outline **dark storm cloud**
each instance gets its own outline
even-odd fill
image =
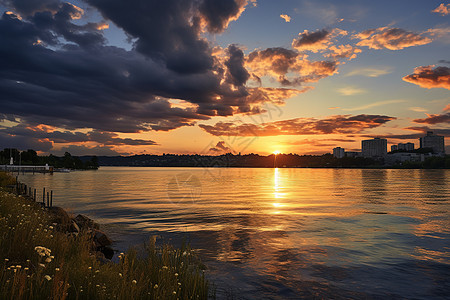
[[[247,4],[247,0],[203,0],[202,4],[200,5],[199,10],[205,22],[208,30],[213,33],[219,33],[224,31],[228,26],[230,20],[236,20],[242,12]]]
[[[212,135],[219,136],[250,136],[248,135],[263,136],[294,135],[321,134],[346,134],[359,133],[365,130],[378,127],[397,118],[380,115],[367,115],[363,114],[354,116],[344,115],[331,116],[325,119],[307,118],[301,118],[258,124],[236,124],[229,122],[219,122],[214,125],[198,125],[203,129]]]
[[[34,13],[38,11],[48,10],[52,11],[57,10],[60,3],[58,0],[0,0],[0,5],[8,7],[14,7],[15,11],[23,15],[29,15]]]
[[[250,75],[244,66],[244,56],[243,51],[234,45],[230,45],[227,50],[229,56],[228,60],[226,60],[225,64],[228,68],[227,81],[232,84],[236,86],[241,86],[245,84],[248,79],[249,79]]]
[[[225,53],[223,61],[215,57],[207,41],[201,37],[203,16],[199,9],[201,1],[135,1],[129,2],[107,0],[89,0],[91,4],[97,7],[104,16],[124,29],[126,33],[136,40],[132,51],[106,45],[100,29],[105,27],[103,23],[73,22],[84,14],[81,9],[71,4],[54,1],[36,2],[32,0],[4,1],[10,9],[24,15],[4,14],[0,20],[0,91],[2,95],[0,112],[3,119],[19,119],[23,123],[32,126],[44,124],[67,129],[90,128],[105,132],[135,132],[151,130],[170,130],[183,126],[192,126],[199,120],[206,120],[213,116],[230,116],[236,113],[258,113],[262,111],[258,106],[265,102],[283,103],[276,93],[257,92],[257,88],[249,89],[243,86],[249,76],[243,65],[243,52],[235,46],[230,46]],[[170,99],[182,99],[193,105],[186,108],[173,107]],[[233,13],[220,12],[231,20],[238,16]],[[236,2],[241,11],[247,2]],[[274,101],[270,98],[272,94],[277,97]]]

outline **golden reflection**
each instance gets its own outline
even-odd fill
[[[280,171],[278,168],[274,168],[274,199],[277,201],[273,203],[272,204],[274,208],[279,208],[285,206],[282,202],[281,204],[280,201],[283,197],[284,198],[283,194],[281,191],[283,187],[281,185]],[[278,211],[274,213],[281,213]]]

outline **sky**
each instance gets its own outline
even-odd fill
[[[339,146],[349,151],[360,151],[361,140],[379,137],[388,139],[388,145],[411,142],[418,148],[419,138],[429,131],[446,137],[446,152],[450,154],[450,1],[401,0],[389,1],[343,0],[339,1],[287,0],[87,0],[83,1],[35,0],[0,0],[0,146],[35,150],[39,153],[60,155],[67,151],[74,155],[188,154],[258,153],[264,155],[272,153],[324,154]]]

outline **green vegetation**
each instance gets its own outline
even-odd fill
[[[83,160],[78,157],[74,156],[67,152],[66,151],[63,157],[55,156],[51,154],[48,156],[38,156],[36,151],[29,149],[25,151],[20,151],[16,149],[5,148],[3,151],[0,151],[0,164],[10,164],[10,158],[12,157],[16,165],[20,164],[23,165],[43,165],[47,164],[56,168],[79,169],[98,169],[98,158],[95,156],[91,156],[89,160]]]
[[[77,236],[58,231],[56,223],[52,223],[50,215],[38,204],[8,191],[5,185],[14,183],[14,179],[0,171],[0,250],[0,299],[204,299],[208,298],[208,282],[205,278],[198,258],[188,246],[184,245],[178,250],[168,245],[157,246],[153,238],[145,247],[145,253],[138,255],[138,251],[132,249],[119,255],[120,261],[116,263],[100,263],[89,249],[92,242],[90,235],[83,231]]]

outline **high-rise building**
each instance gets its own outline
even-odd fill
[[[340,147],[335,147],[337,148],[333,148],[333,156],[337,158],[343,158],[345,155],[345,149]]]
[[[394,151],[398,150],[398,145],[391,145],[391,152]]]
[[[420,148],[430,148],[432,149],[434,153],[440,154],[445,153],[445,145],[444,136],[434,135],[432,131],[428,131],[426,136],[420,138]]]
[[[386,139],[374,138],[375,139],[367,140],[363,140],[362,143],[362,155],[365,157],[379,157],[383,156],[387,154],[387,141]]]
[[[409,143],[399,143],[398,146],[398,150],[409,151],[413,151],[414,149],[414,143],[407,142]]]

